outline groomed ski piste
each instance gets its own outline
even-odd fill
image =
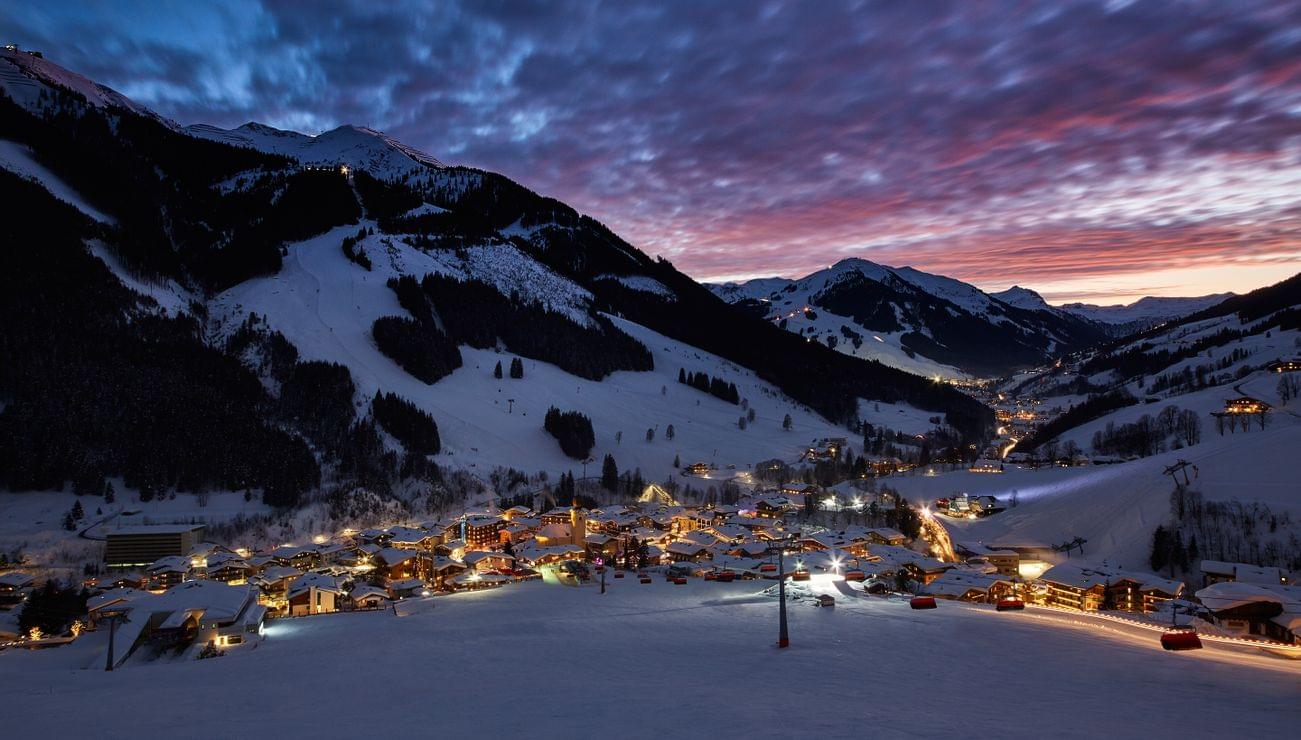
[[[524,379],[493,379],[491,370],[498,361],[508,366],[512,353],[461,347],[463,366],[431,386],[415,379],[377,349],[370,333],[375,318],[407,315],[386,283],[391,276],[437,273],[490,281],[508,295],[512,289],[582,323],[589,294],[580,286],[552,272],[513,247],[471,248],[463,261],[450,250],[417,251],[397,236],[370,236],[361,244],[376,265],[370,272],[347,261],[339,244],[370,221],[357,226],[340,227],[310,240],[289,245],[283,267],[277,275],[249,280],[217,296],[210,305],[211,314],[222,318],[225,332],[234,330],[250,312],[258,314],[296,346],[304,359],[333,361],[348,366],[363,401],[380,389],[403,396],[434,416],[444,445],[438,464],[463,468],[486,476],[496,464],[531,472],[580,472],[582,463],[566,458],[541,426],[548,407],[580,411],[591,418],[597,436],[592,459],[614,454],[621,471],[639,468],[647,479],[662,480],[674,473],[675,456],[683,466],[699,460],[744,469],[749,464],[776,456],[793,462],[814,438],[844,436],[846,432],[789,398],[745,368],[617,317],[611,317],[617,327],[644,344],[654,357],[654,369],[647,372],[618,372],[597,383],[570,375],[547,363],[524,358]],[[677,383],[678,369],[707,372],[735,383],[756,411],[756,419],[742,431],[737,423],[747,410]],[[898,415],[894,407],[882,406],[882,418]],[[792,416],[792,430],[782,429],[785,414]],[[674,439],[664,438],[669,425],[674,425]],[[654,441],[645,441],[646,429],[654,429]]]
[[[604,596],[595,584],[571,588],[536,582],[433,599],[434,607],[399,619],[390,611],[326,615],[269,622],[264,640],[201,662],[146,661],[134,657],[113,673],[102,671],[103,630],[58,650],[0,653],[0,689],[6,697],[6,735],[63,737],[88,732],[107,738],[179,735],[192,738],[334,736],[383,733],[489,737],[811,737],[1167,737],[1286,737],[1301,719],[1301,662],[1208,643],[1200,652],[1163,652],[1157,634],[1035,608],[999,614],[990,606],[941,601],[935,610],[913,611],[904,598],[865,597],[821,574],[798,591],[836,596],[835,608],[817,608],[809,598],[789,599],[790,648],[777,649],[777,601],[761,593],[772,581],[717,583],[693,578],[678,586],[657,575],[649,585],[632,578],[608,579]],[[119,707],[123,696],[140,697],[139,711],[67,711],[71,707]]]

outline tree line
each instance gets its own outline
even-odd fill
[[[734,382],[728,382],[719,377],[712,377],[703,372],[687,372],[680,367],[678,377],[678,382],[684,384],[734,405],[740,403],[739,392]]]

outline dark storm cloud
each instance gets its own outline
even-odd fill
[[[1002,280],[990,260],[1020,259],[1021,282],[1101,279],[1108,274],[1246,258],[1277,266],[1280,278],[1297,268],[1301,142],[1301,5],[1283,2],[1112,2],[616,3],[564,2],[374,3],[251,1],[227,4],[9,6],[0,15],[17,39],[185,123],[201,121],[230,126],[254,120],[316,132],[343,123],[370,124],[448,161],[495,169],[606,221],[635,243],[702,277],[807,271],[850,255],[941,271],[996,287]]]

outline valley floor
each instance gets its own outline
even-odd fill
[[[437,598],[434,610],[401,619],[386,611],[287,619],[268,623],[266,640],[217,659],[185,663],[132,660],[115,673],[81,669],[96,665],[98,632],[64,649],[0,652],[0,692],[6,697],[5,734],[116,737],[358,736],[378,733],[491,737],[850,737],[910,737],[1283,736],[1300,721],[1301,662],[1212,648],[1190,653],[1164,653],[1153,638],[1047,620],[1038,610],[1001,614],[982,606],[944,602],[934,611],[912,612],[905,601],[846,595],[833,582],[814,582],[813,586],[838,597],[836,608],[819,610],[805,601],[790,603],[791,649],[775,649],[777,603],[759,592],[768,582],[711,583],[693,579],[685,586],[611,579],[605,596],[594,586],[570,588],[540,583]]]

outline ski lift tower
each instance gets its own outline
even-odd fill
[[[779,626],[779,635],[778,648],[785,648],[789,646],[788,622],[787,617],[785,588],[786,582],[784,567],[784,556],[787,549],[795,546],[795,538],[790,537],[786,539],[777,541],[764,550],[764,554],[769,555],[776,555],[778,559],[778,566]]]

